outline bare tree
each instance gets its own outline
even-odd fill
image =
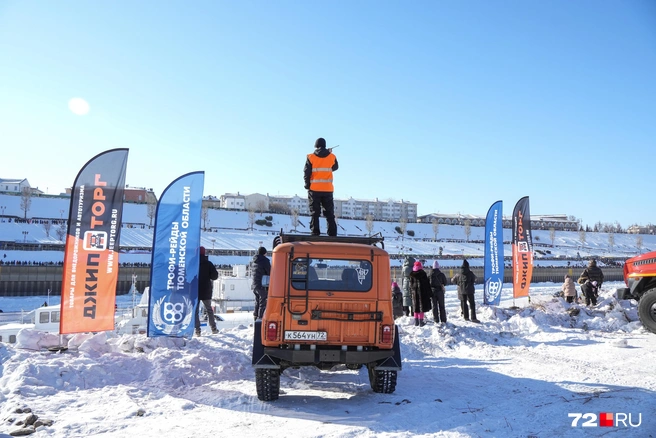
[[[257,210],[260,214],[264,213],[266,209],[266,203],[264,200],[260,200],[256,202],[256,206],[255,206]]]
[[[148,226],[153,226],[153,219],[155,218],[156,214],[156,209],[157,205],[156,200],[152,197],[148,197],[147,204],[147,218],[148,216],[150,222]]]
[[[286,214],[291,214],[291,210],[290,209],[287,205],[280,203],[271,203],[269,206],[269,211],[273,213]]]
[[[64,237],[67,233],[67,229],[66,222],[62,221],[59,227],[57,227],[55,231],[57,236],[59,240],[63,242],[64,241]]]
[[[550,229],[549,227],[549,232],[550,238],[552,242],[552,247],[554,247],[555,241],[556,232],[555,228],[551,227]]]
[[[434,241],[437,241],[437,237],[439,229],[439,222],[437,218],[432,218],[431,222],[432,224],[432,228],[434,235]]]
[[[252,231],[254,229],[255,217],[255,211],[253,208],[249,208],[248,213],[248,219],[249,229]]]
[[[209,214],[209,208],[207,204],[206,204],[202,206],[201,211],[201,216],[203,223],[203,230],[207,230],[207,224],[209,220],[208,218]],[[250,216],[249,219],[250,221]],[[251,226],[252,228],[252,223]]]
[[[50,231],[52,226],[52,222],[48,220],[43,223],[43,227],[46,232],[47,237],[50,237]]]
[[[614,236],[614,232],[613,234],[612,232],[608,234],[608,240],[610,248],[611,253],[612,252],[614,247],[615,240]]]
[[[619,222],[620,221],[616,221],[614,222],[615,232],[618,233],[622,233],[625,231]]]
[[[643,243],[643,239],[642,235],[637,235],[636,238],[636,246],[641,254],[642,251]]]
[[[31,189],[27,187],[24,187],[21,191],[20,209],[24,211],[24,219],[26,219],[27,212],[30,210],[32,193]]]
[[[366,228],[369,234],[369,236],[371,236],[374,226],[374,219],[373,215],[369,214],[367,214],[365,218],[366,224]]]
[[[464,234],[465,232],[467,243],[469,240],[469,238],[471,234],[471,221],[470,219],[466,219],[464,222]]]
[[[408,219],[404,217],[402,217],[399,221],[399,227],[401,231],[402,236],[403,239],[406,232]]]
[[[579,231],[579,238],[581,242],[582,247],[585,245],[586,241],[586,231],[582,229],[582,230]]]
[[[298,209],[292,209],[291,212],[291,223],[294,230],[295,231],[296,231],[299,224],[299,213]]]

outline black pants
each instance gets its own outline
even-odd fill
[[[255,298],[254,319],[262,319],[267,304],[268,292],[268,288],[264,287],[256,287],[253,291]]]
[[[311,233],[314,235],[320,235],[319,217],[323,207],[323,214],[327,221],[328,227],[327,232],[328,236],[337,236],[337,227],[334,212],[333,192],[322,192],[309,190],[308,193],[309,207],[311,218],[310,225]]]
[[[586,305],[588,305],[592,304],[593,306],[597,304],[597,290],[592,285],[588,283],[584,283],[581,287],[582,294],[584,295]]]
[[[439,291],[433,290],[433,296],[431,297],[432,303],[432,308],[434,320],[436,323],[439,322],[446,323],[446,319],[445,300],[444,291],[440,289]]]
[[[459,296],[461,303],[461,308],[463,316],[466,320],[476,320],[475,305],[475,300],[473,294],[468,294],[464,296]],[[469,309],[471,306],[471,319],[470,317]],[[468,304],[469,302],[469,306],[468,308]]]

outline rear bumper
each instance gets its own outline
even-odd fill
[[[398,330],[395,330],[395,336],[393,348],[389,350],[366,350],[358,351],[352,347],[346,350],[332,346],[326,346],[316,345],[312,350],[307,344],[298,349],[290,348],[280,348],[264,347],[261,342],[261,322],[257,322],[255,327],[252,364],[256,368],[278,368],[290,366],[317,366],[347,364],[363,365],[374,364],[374,369],[381,370],[401,370],[401,357]]]
[[[323,350],[318,345],[315,350],[304,349],[298,350],[292,349],[264,348],[264,354],[295,365],[310,365],[323,363],[346,364],[364,364],[382,361],[394,356],[394,350],[348,351],[330,349]]]

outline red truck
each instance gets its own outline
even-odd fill
[[[638,303],[638,311],[640,319],[645,328],[653,333],[656,333],[656,251],[637,256],[627,260],[624,266],[624,278],[627,288],[618,288],[617,293],[617,299],[635,299]]]

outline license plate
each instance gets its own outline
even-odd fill
[[[327,332],[309,331],[285,331],[285,341],[327,341]]]

